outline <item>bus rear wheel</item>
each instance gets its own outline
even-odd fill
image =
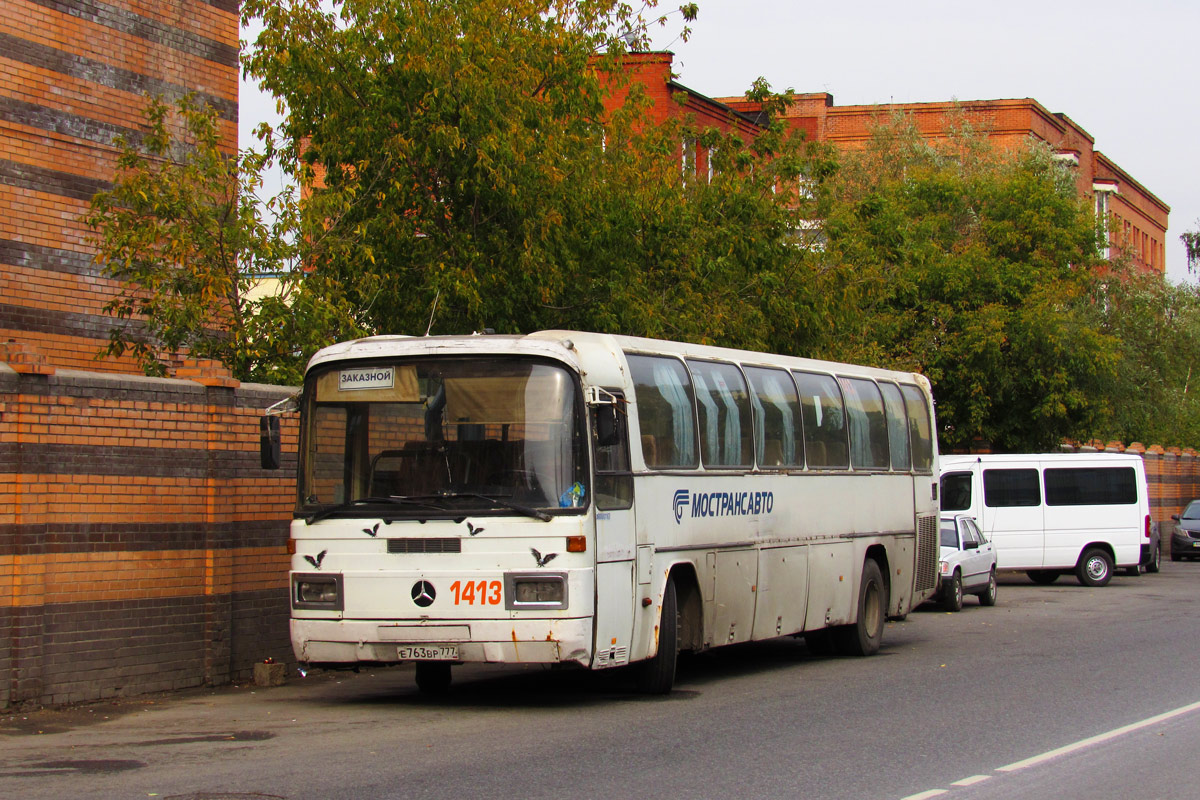
[[[887,607],[887,588],[877,562],[873,559],[868,559],[864,564],[857,605],[857,622],[836,629],[835,634],[838,651],[846,655],[859,656],[867,656],[876,653],[880,647]]]
[[[655,656],[638,665],[637,686],[642,693],[651,694],[666,694],[670,692],[674,682],[679,648],[678,644],[679,622],[677,596],[674,579],[669,577],[664,591],[658,637],[658,648]]]

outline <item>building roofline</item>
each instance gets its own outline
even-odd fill
[[[1169,215],[1170,207],[1153,193],[1147,189],[1139,182],[1102,152],[1094,149],[1094,157],[1118,175],[1120,180],[1131,185]]]

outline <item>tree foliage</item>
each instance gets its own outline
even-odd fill
[[[246,65],[289,109],[278,154],[303,179],[315,184],[307,206],[308,236],[320,233],[336,244],[310,262],[311,269],[343,289],[363,329],[384,332],[458,332],[487,327],[504,333],[567,326],[720,341],[766,342],[768,325],[759,300],[774,283],[786,283],[791,258],[781,244],[794,210],[771,193],[771,182],[797,162],[776,156],[800,146],[780,128],[752,143],[693,128],[685,118],[661,127],[644,124],[648,101],[633,86],[622,111],[609,117],[602,101],[626,76],[620,66],[630,34],[645,36],[647,21],[621,3],[476,0],[346,0],[331,13],[314,3],[252,0],[243,7],[266,23]],[[682,138],[705,139],[719,154],[718,180],[685,180],[677,163]],[[686,21],[697,13],[690,3],[679,10]]]
[[[122,140],[112,189],[95,194],[85,220],[93,229],[97,260],[106,275],[121,285],[104,309],[122,322],[114,326],[102,355],[131,355],[147,374],[163,375],[174,355],[184,351],[194,357],[219,361],[237,378],[284,382],[298,378],[296,350],[310,341],[312,327],[329,330],[330,305],[309,303],[296,287],[303,276],[293,235],[297,209],[289,195],[273,198],[266,217],[255,194],[260,185],[261,157],[249,152],[233,158],[222,150],[216,113],[185,96],[175,107],[153,98],[147,104],[144,136],[138,144]],[[279,280],[280,292],[256,298],[251,290],[264,274]]]
[[[868,363],[886,363],[922,371],[933,380],[944,449],[967,448],[980,441],[1005,451],[1049,448],[1093,418],[1117,363],[1117,342],[1087,317],[1088,301],[1099,261],[1094,219],[1076,194],[1073,179],[1037,144],[1005,151],[992,146],[984,135],[960,127],[944,141],[924,140],[906,118],[881,122],[864,151],[845,155],[838,177],[826,184],[831,197],[825,228],[829,240],[820,265],[836,320],[820,349],[831,356]]]
[[[245,70],[278,98],[287,115],[279,128],[260,127],[261,150],[229,158],[218,152],[215,117],[185,102],[173,123],[164,104],[151,103],[144,147],[125,148],[113,190],[97,196],[91,217],[107,272],[128,286],[109,306],[128,325],[114,329],[108,353],[131,352],[153,373],[179,348],[227,363],[238,377],[294,383],[308,355],[329,341],[370,333],[520,332],[559,327],[661,337],[917,370],[933,380],[943,448],[961,450],[983,441],[1000,450],[1035,450],[1094,435],[1169,442],[1200,435],[1191,370],[1200,340],[1197,292],[1134,275],[1123,260],[1101,260],[1096,222],[1069,174],[1042,145],[999,149],[961,120],[947,139],[930,143],[904,117],[884,121],[862,151],[838,154],[789,131],[780,112],[791,99],[758,80],[747,94],[771,111],[768,129],[752,139],[699,126],[683,112],[651,124],[649,99],[622,67],[631,47],[644,47],[650,26],[697,16],[694,3],[667,15],[606,0],[368,0],[245,0],[242,11],[265,25],[245,57]],[[307,191],[278,198],[265,220],[254,196],[265,164],[277,164]],[[696,142],[711,155],[711,176],[680,169],[680,142]],[[262,271],[282,276],[283,293],[256,300],[247,294],[253,275]],[[611,91],[626,98],[617,111],[605,110]]]

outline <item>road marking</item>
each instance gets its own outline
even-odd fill
[[[956,781],[951,784],[952,786],[961,787],[971,786],[989,779],[993,776],[989,775],[975,775],[973,776]]]
[[[948,790],[942,789],[937,789],[933,790],[928,790],[917,794],[909,795],[901,800],[924,800],[948,793]]]
[[[1046,762],[1064,755],[1076,752],[1097,744],[1112,740],[1119,737],[1195,711],[1200,709],[1200,702],[1196,702],[1159,715],[1106,732],[999,768],[995,771],[1005,773],[1017,771]]]

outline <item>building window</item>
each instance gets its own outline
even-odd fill
[[[696,168],[696,141],[692,138],[685,137],[682,141],[681,146],[681,167],[683,180],[686,185],[695,174]]]

